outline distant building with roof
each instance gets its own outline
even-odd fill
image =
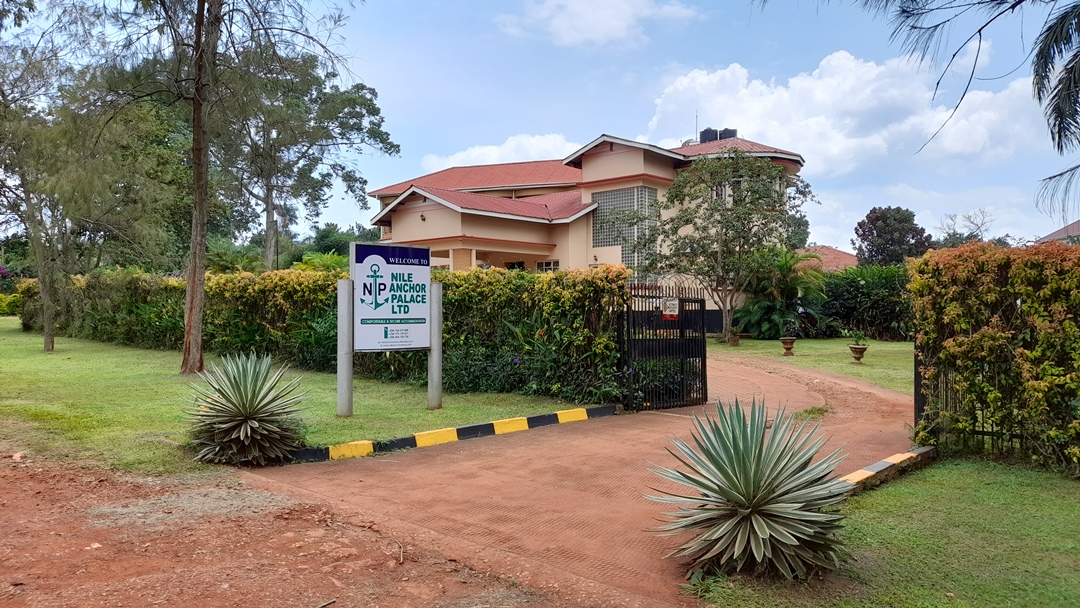
[[[856,255],[828,246],[813,245],[803,248],[797,249],[795,253],[816,255],[821,259],[813,259],[802,262],[798,265],[811,268],[815,268],[823,272],[839,272],[851,267],[858,266],[858,260]]]
[[[1067,225],[1037,240],[1038,243],[1057,241],[1063,241],[1072,244],[1080,244],[1080,219]]]
[[[454,167],[374,190],[369,194],[378,200],[380,209],[371,222],[382,228],[383,242],[431,247],[433,264],[456,270],[482,265],[540,271],[591,267],[606,264],[636,265],[633,251],[622,242],[620,229],[602,219],[618,211],[642,210],[663,196],[679,171],[701,156],[721,156],[735,150],[775,162],[794,175],[805,165],[802,155],[737,137],[735,129],[709,129],[701,131],[698,142],[669,149],[604,134],[564,159]]]

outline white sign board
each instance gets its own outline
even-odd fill
[[[430,252],[429,248],[363,243],[353,243],[351,249],[351,277],[354,283],[354,350],[359,352],[399,350],[421,350],[430,348]]]

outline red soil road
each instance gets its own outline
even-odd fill
[[[645,499],[651,488],[665,486],[648,470],[649,464],[676,465],[666,450],[669,436],[689,437],[693,414],[702,415],[714,405],[603,418],[368,458],[260,470],[245,474],[249,483],[269,490],[292,493],[303,500],[329,503],[335,511],[355,513],[477,571],[507,576],[550,597],[580,605],[625,606],[690,606],[696,602],[679,593],[684,571],[679,561],[663,558],[676,540],[650,533],[666,506]],[[829,404],[820,429],[831,437],[823,454],[842,445],[847,456],[837,473],[851,472],[910,447],[907,428],[912,416],[912,397],[835,374],[795,367],[769,360],[740,358],[738,365],[730,360],[709,362],[710,402],[738,397],[741,403],[764,399],[771,409],[782,404],[792,411]]]

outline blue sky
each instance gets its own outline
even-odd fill
[[[803,171],[822,203],[806,208],[811,224],[811,241],[850,250],[854,226],[874,206],[901,206],[916,211],[917,222],[933,233],[944,215],[986,208],[995,220],[990,232],[1034,239],[1063,225],[1062,215],[1041,213],[1033,203],[1038,180],[1076,160],[1054,154],[1040,109],[1032,101],[1026,42],[1033,40],[1042,16],[1031,13],[991,30],[978,57],[977,79],[954,119],[921,152],[916,153],[952,112],[974,60],[973,47],[964,50],[932,99],[942,67],[903,56],[900,45],[889,41],[890,25],[843,3],[771,2],[763,9],[741,1],[716,3],[688,0],[519,0],[458,2],[369,0],[352,8],[343,44],[355,76],[377,90],[389,133],[402,149],[400,157],[365,155],[359,163],[371,190],[452,165],[560,158],[604,133],[671,147],[706,127],[737,128],[741,137],[801,153],[807,161]],[[347,224],[368,221],[373,213],[336,199],[321,220]]]

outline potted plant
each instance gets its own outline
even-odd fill
[[[862,359],[868,347],[866,343],[866,337],[864,333],[858,330],[845,330],[842,334],[850,340],[849,348],[856,364],[862,364]]]
[[[794,336],[796,329],[794,322],[790,320],[785,321],[783,329],[784,329],[783,335],[779,338],[785,350],[784,351],[783,356],[795,356],[792,350],[796,339]]]

